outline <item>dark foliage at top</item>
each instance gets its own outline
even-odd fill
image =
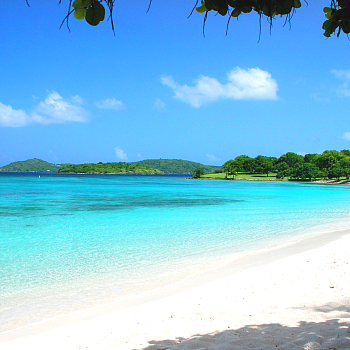
[[[303,2],[307,7],[307,1],[295,0],[202,0],[199,7],[199,0],[193,1],[194,6],[190,15],[196,10],[200,13],[204,14],[204,26],[209,12],[213,11],[218,14],[228,17],[227,28],[232,18],[237,18],[242,15],[254,12],[258,14],[260,24],[263,17],[267,19],[271,27],[274,19],[278,16],[284,17],[286,22],[290,22],[296,10],[301,7]],[[87,23],[93,26],[97,26],[102,21],[104,21],[107,12],[114,33],[113,13],[117,3],[113,0],[69,0],[67,14],[63,21],[61,27],[65,22],[69,30],[69,20],[71,15],[80,20],[85,19]],[[322,27],[324,31],[324,36],[329,37],[335,33],[339,36],[341,32],[348,34],[350,31],[350,0],[330,0],[329,7],[323,7],[326,19]],[[147,12],[148,12],[153,0],[149,0]],[[29,4],[28,0],[24,0]]]

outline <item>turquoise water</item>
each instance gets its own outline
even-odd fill
[[[193,181],[180,176],[63,175],[43,174],[12,174],[0,173],[0,332],[48,318],[116,300],[175,282],[204,270],[223,265],[239,255],[258,249],[273,247],[311,232],[315,233],[327,230],[337,229],[336,224],[324,225],[350,217],[350,188],[346,186],[334,186],[281,182],[221,181]]]

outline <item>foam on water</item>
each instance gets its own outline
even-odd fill
[[[173,283],[201,271],[225,264],[239,255],[258,249],[264,249],[297,239],[303,235],[349,227],[350,207],[350,187],[278,182],[213,181],[192,181],[175,176],[51,175],[41,174],[40,178],[35,174],[0,174],[0,331],[6,330],[99,304],[108,303],[121,298]]]

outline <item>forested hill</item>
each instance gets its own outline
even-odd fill
[[[133,163],[136,164],[152,167],[150,168],[158,169],[163,172],[167,174],[191,174],[195,169],[199,168],[203,168],[205,172],[209,172],[213,173],[216,170],[222,168],[217,166],[210,166],[190,161],[174,159],[148,159],[150,160],[145,160]]]
[[[116,163],[103,163],[101,162],[96,164],[92,163],[80,164],[72,164],[63,166],[59,169],[59,173],[76,173],[99,174],[162,174],[161,170],[153,169],[150,167],[133,163],[118,162]]]
[[[152,159],[129,163],[122,162],[106,163],[66,164],[56,165],[36,158],[28,160],[15,162],[0,168],[0,171],[37,172],[68,173],[93,173],[97,174],[114,173],[156,174],[191,174],[195,169],[202,168],[207,173],[212,173],[221,168],[222,167],[209,166],[190,161],[173,159]]]
[[[59,166],[39,159],[33,158],[35,159],[31,159],[24,161],[19,161],[11,163],[8,165],[1,167],[0,166],[0,171],[17,172],[48,172],[57,173],[59,168]]]

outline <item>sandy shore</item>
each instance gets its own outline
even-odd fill
[[[243,258],[219,270],[209,272],[174,285],[114,304],[62,317],[42,323],[0,334],[0,346],[2,350],[48,349],[52,350],[77,349],[145,349],[149,350],[182,349],[324,349],[350,349],[350,230],[320,235],[295,244]]]

